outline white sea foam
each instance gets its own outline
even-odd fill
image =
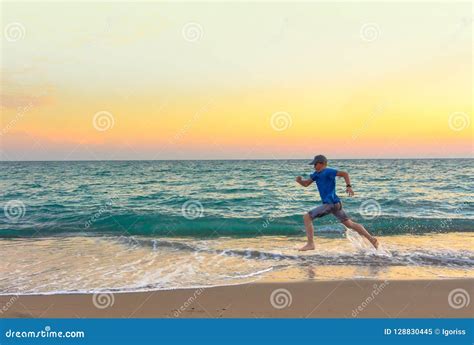
[[[474,235],[469,233],[443,234],[428,236],[402,236],[378,237],[382,248],[377,251],[357,234],[349,230],[346,238],[333,238],[315,237],[316,250],[308,252],[300,252],[296,249],[304,243],[304,237],[219,238],[202,241],[186,238],[174,238],[170,239],[141,237],[134,238],[106,237],[58,237],[35,239],[0,240],[0,248],[3,258],[0,267],[0,294],[17,294],[80,292],[123,291],[143,291],[240,284],[271,276],[273,280],[290,279],[308,279],[308,270],[317,271],[309,275],[310,279],[348,279],[359,277],[383,279],[388,278],[400,279],[425,277],[473,277],[474,253],[469,245]]]

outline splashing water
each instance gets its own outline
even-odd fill
[[[387,256],[393,256],[388,250],[384,248],[382,244],[379,239],[379,246],[376,250],[373,245],[365,238],[354,231],[344,226],[346,230],[346,237],[354,248],[356,250],[361,254],[371,254]]]
[[[346,238],[315,236],[316,250],[307,252],[300,252],[296,250],[305,242],[305,237],[264,236],[256,238],[220,238],[200,240],[187,238],[169,238],[94,236],[87,237],[79,236],[26,239],[0,239],[0,249],[3,259],[0,263],[0,294],[20,293],[24,294],[72,292],[135,291],[187,288],[202,286],[228,285],[264,279],[271,281],[282,281],[306,279],[338,279],[355,278],[397,279],[463,277],[471,277],[474,265],[474,253],[470,245],[474,237],[467,233],[457,233],[416,236],[386,236],[378,238],[390,252],[376,250],[356,233],[348,229]]]

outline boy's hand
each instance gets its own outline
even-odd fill
[[[300,183],[302,180],[302,176],[297,176],[296,178],[296,182]]]
[[[346,191],[349,196],[353,196],[354,194],[354,193],[351,187],[347,187],[346,190]]]

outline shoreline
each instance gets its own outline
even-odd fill
[[[474,302],[467,303],[474,294],[474,278],[451,279],[385,280],[363,279],[281,282],[260,282],[221,286],[130,292],[73,293],[16,295],[0,295],[0,318],[197,318],[367,318],[456,318],[471,317],[474,313]]]
[[[70,295],[88,295],[108,293],[117,294],[155,293],[169,291],[177,291],[202,289],[221,288],[258,284],[298,284],[307,282],[310,283],[322,283],[353,281],[367,281],[376,282],[393,281],[401,282],[408,281],[429,282],[434,280],[438,281],[463,280],[472,280],[474,285],[474,277],[439,277],[435,279],[430,278],[404,279],[379,279],[359,277],[358,278],[324,279],[317,279],[305,281],[304,280],[287,282],[279,281],[270,281],[265,278],[250,282],[245,282],[223,285],[217,285],[195,286],[184,287],[158,288],[130,290],[120,290],[116,291],[112,290],[88,291],[65,291],[43,292],[28,293],[24,294],[4,293],[0,293],[0,303],[3,297],[22,296],[20,297],[33,296],[47,296]]]

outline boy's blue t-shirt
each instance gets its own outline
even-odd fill
[[[335,190],[337,170],[330,168],[325,168],[319,172],[313,172],[310,177],[316,184],[323,204],[335,203],[339,203],[341,201],[336,194]]]

